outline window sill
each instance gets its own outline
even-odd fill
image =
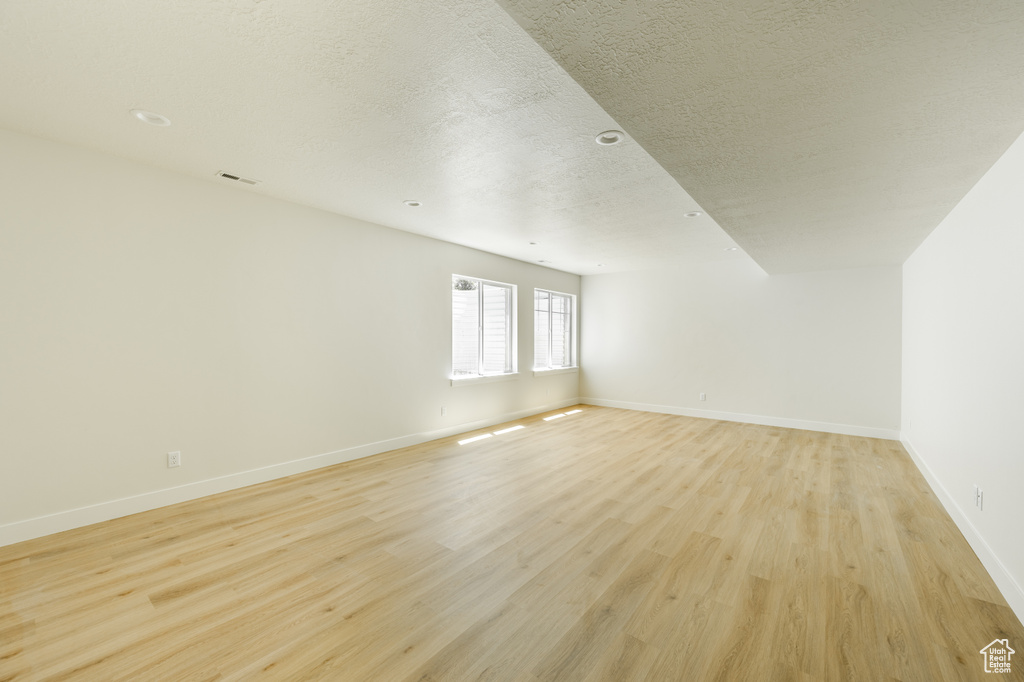
[[[558,368],[533,370],[533,376],[537,377],[540,376],[549,376],[572,373],[577,373],[579,369],[578,367],[574,367]]]
[[[450,380],[452,387],[458,387],[512,380],[519,376],[518,372],[495,375],[487,375],[452,378]]]

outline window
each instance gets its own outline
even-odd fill
[[[456,275],[452,276],[452,378],[510,374],[515,372],[514,334],[515,285]]]
[[[535,289],[534,300],[534,369],[539,370],[575,367],[575,296],[546,290]]]

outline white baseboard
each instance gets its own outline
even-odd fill
[[[891,440],[899,440],[900,436],[899,430],[831,423],[757,415],[686,408],[590,398],[580,398],[579,402],[585,404],[709,419],[814,431]]]
[[[0,526],[0,547],[35,538],[227,491],[430,441],[577,404],[580,400],[573,398],[542,406],[428,432],[423,432],[303,458],[165,489],[158,490],[15,522]]]
[[[972,548],[1019,620],[1024,621],[1024,590],[991,548],[989,544],[975,527],[967,515],[913,446],[907,437],[902,437],[901,442],[950,516]]]

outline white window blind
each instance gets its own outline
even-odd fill
[[[535,288],[534,323],[535,336],[534,341],[534,369],[555,369],[575,366],[575,345],[574,310],[575,296]]]
[[[513,351],[514,307],[514,285],[461,276],[452,275],[452,377],[465,377],[506,374],[515,372]]]

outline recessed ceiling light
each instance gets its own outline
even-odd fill
[[[164,116],[156,113],[138,109],[134,109],[129,112],[139,120],[148,124],[156,126],[165,127],[171,124],[170,120]]]
[[[727,251],[737,251],[738,249],[739,248],[734,246],[732,247],[728,247],[723,250]]]
[[[624,138],[624,134],[622,131],[614,130],[609,130],[599,134],[594,140],[600,145],[608,146],[620,143]]]
[[[403,202],[406,206],[413,207],[419,207],[422,205],[421,202],[414,200],[406,200]]]
[[[530,243],[529,241],[529,245],[537,245],[537,242],[535,242],[531,241]]]
[[[701,213],[703,212],[697,211],[691,211],[693,212],[688,212],[684,214],[684,217],[689,218],[694,218],[699,217],[704,214]]]

